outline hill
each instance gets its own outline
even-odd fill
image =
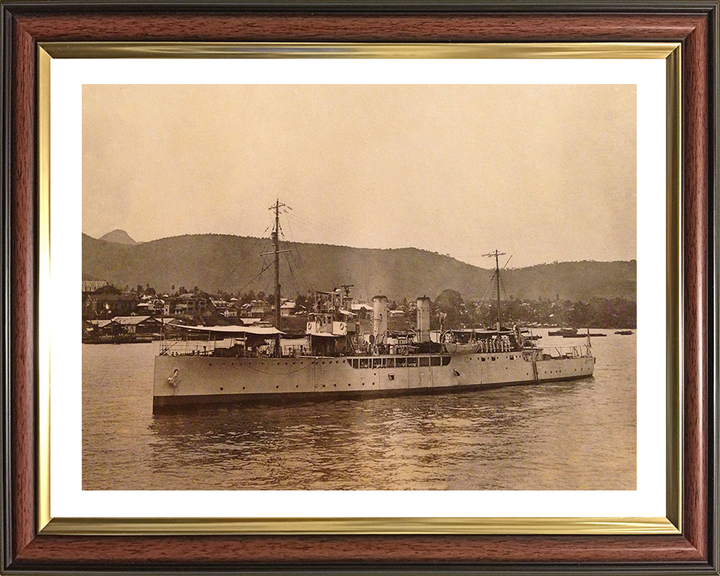
[[[162,293],[181,286],[191,290],[196,286],[208,292],[222,290],[235,293],[252,290],[273,293],[273,281],[271,268],[254,281],[263,266],[262,253],[272,250],[268,239],[214,234],[177,236],[133,245],[97,240],[83,234],[83,278],[101,279],[120,287],[149,284]],[[365,298],[381,293],[396,301],[426,295],[434,299],[444,289],[456,290],[466,299],[490,298],[494,293],[491,283],[492,271],[473,266],[450,257],[414,248],[390,249],[366,249],[317,244],[283,243],[283,249],[291,249],[291,254],[282,256],[280,280],[284,294],[293,295],[308,289],[329,290],[342,284],[354,284],[353,294],[356,299]],[[547,264],[503,271],[503,298],[580,300],[594,297],[636,299],[636,262],[604,262],[585,261]]]
[[[102,236],[99,240],[110,242],[127,245],[135,245],[138,243],[130,237],[124,230],[116,229]]]

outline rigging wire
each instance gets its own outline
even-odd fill
[[[304,256],[301,257],[298,243],[294,238],[294,233],[291,226],[290,229],[292,235],[295,242],[296,250],[298,258],[300,258],[300,262],[298,262],[293,253],[293,258],[295,259],[299,274],[307,290],[311,291],[313,287],[313,283],[308,278],[304,272],[308,270],[323,270],[323,263],[315,254],[312,246],[308,246],[303,250]],[[294,213],[292,218],[294,223],[298,224],[299,220],[296,213]]]
[[[342,236],[342,230],[335,226],[330,226],[324,223],[318,222],[314,222],[309,219],[294,213],[293,218],[301,227],[305,227],[310,230],[320,230],[325,232],[334,237],[338,237]]]
[[[293,284],[297,293],[298,289],[297,284],[288,255],[292,253],[292,249],[283,252],[285,259],[287,263],[290,274],[290,280]],[[283,238],[287,242],[282,225],[278,222],[278,239]],[[282,213],[287,217],[287,211]]]
[[[482,294],[481,300],[484,300],[487,295],[489,292],[491,286],[495,279],[495,273],[493,272]]]
[[[289,212],[291,207],[287,207],[281,212],[286,218],[287,224],[294,250],[286,253],[286,260],[290,270],[290,275],[296,291],[300,293],[302,287],[309,293],[312,286],[303,272],[309,265],[315,269],[322,269],[322,263],[311,253],[305,252],[305,258],[301,253],[299,245],[294,236],[292,222],[301,227],[314,231],[320,230],[335,236],[340,235],[340,229],[321,222],[313,221],[294,212],[291,219]],[[239,295],[261,277],[263,273],[273,266],[272,255],[270,248],[271,239],[268,234],[272,226],[267,226],[263,233],[264,242],[261,255],[263,265],[261,271],[248,282],[239,290]],[[278,221],[278,236],[286,240],[283,227]],[[235,273],[238,267],[238,262],[223,280],[224,282]],[[270,284],[267,280],[264,285],[265,292],[270,291]]]
[[[235,264],[228,274],[223,277],[220,284],[223,284],[231,278],[233,274],[237,271],[240,261],[237,259]],[[222,241],[222,244],[226,250],[230,257],[233,255],[233,251],[231,247],[224,241]],[[265,260],[263,257],[263,264],[265,264]],[[267,233],[267,227],[266,230]]]
[[[503,277],[501,275],[500,280],[501,288],[506,300],[508,299],[508,295],[503,281]],[[504,271],[512,258],[512,254],[505,264],[502,269]]]
[[[292,232],[291,220],[288,215],[287,219],[286,217],[288,224],[288,226],[293,244],[295,245],[296,251],[301,264],[302,264],[302,259],[297,241],[295,240],[293,230]]]
[[[502,295],[506,298],[504,299],[507,300],[507,292],[504,283],[501,276],[500,280],[501,294]]]
[[[239,263],[237,261],[235,265],[230,271],[230,272],[225,275],[220,282],[221,285],[231,278],[232,274],[236,271]],[[222,241],[221,242],[221,243],[226,250],[229,255],[232,255],[232,249],[228,246],[226,242]]]
[[[308,292],[310,290],[310,286],[302,272],[304,266],[300,252],[300,248],[298,243],[295,240],[290,221],[290,217],[287,218],[288,224],[288,228],[290,232],[294,249],[288,253],[286,253],[286,257],[289,253],[288,261],[288,265],[291,269],[292,273],[292,264],[289,259],[291,257],[298,269],[297,274],[301,283]],[[296,252],[298,259],[294,257]]]
[[[302,272],[305,266],[302,257],[299,243],[296,240],[293,233],[291,220],[288,215],[287,219],[288,227],[292,240],[295,250],[290,253],[296,265],[299,269],[298,272],[301,281],[307,291],[310,291],[310,285],[307,280],[303,272]],[[297,254],[297,258],[296,260],[295,254]]]
[[[484,299],[487,295],[493,282],[495,281],[497,272],[493,271],[489,280],[482,294],[481,300]],[[502,276],[500,276],[501,295],[504,295],[507,300],[507,292],[503,280]],[[502,267],[501,271],[504,271],[512,258],[511,254],[503,267]]]
[[[306,278],[302,272],[302,268],[298,264],[293,255],[290,255],[295,263],[295,266],[297,271],[296,273],[299,279],[300,283],[302,287],[305,292],[311,292],[311,287]]]
[[[298,284],[298,280],[294,272],[288,253],[285,254],[290,274],[291,282],[295,289],[296,294],[301,294],[301,290]]]
[[[242,291],[249,286],[263,274],[263,273],[271,266],[267,265],[261,269],[261,271],[246,284],[240,289],[239,293],[242,294]]]

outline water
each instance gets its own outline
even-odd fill
[[[316,402],[282,406],[211,406],[183,413],[152,415],[152,373],[157,344],[83,345],[83,488],[110,490],[241,490],[245,489],[374,490],[460,489],[465,490],[634,490],[636,486],[636,336],[617,336],[607,329],[608,337],[592,339],[597,362],[592,379],[441,395]],[[546,331],[540,331],[543,346],[578,344],[585,341],[548,337]]]

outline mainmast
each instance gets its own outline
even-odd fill
[[[500,294],[499,255],[505,255],[505,253],[500,253],[497,249],[495,251],[482,256],[489,257],[495,257],[496,264],[495,275],[496,285],[497,307],[497,330],[500,331],[501,327],[501,311],[500,307],[501,303]]]

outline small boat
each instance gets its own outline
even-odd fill
[[[526,329],[522,329],[521,332],[523,339],[529,341],[536,341],[542,339],[542,336],[540,335],[533,334],[530,330]]]
[[[577,336],[578,329],[574,328],[561,328],[558,330],[548,332],[548,336],[554,336],[573,337]],[[584,336],[586,335],[581,335]]]
[[[498,352],[510,352],[513,348],[513,341],[521,341],[516,331],[505,330],[500,332],[496,330],[470,329],[461,329],[457,330],[449,330],[443,333],[441,339],[442,346],[446,353],[459,355],[468,354]]]
[[[479,343],[469,343],[465,344],[452,342],[447,342],[442,345],[445,351],[450,354],[473,354],[477,352],[479,348]]]
[[[573,334],[569,334],[561,336],[565,338],[582,338],[593,337],[595,338],[600,337],[604,337],[608,336],[604,333],[577,333]]]
[[[625,336],[634,334],[632,330],[620,330],[615,332],[616,335],[621,335]]]

